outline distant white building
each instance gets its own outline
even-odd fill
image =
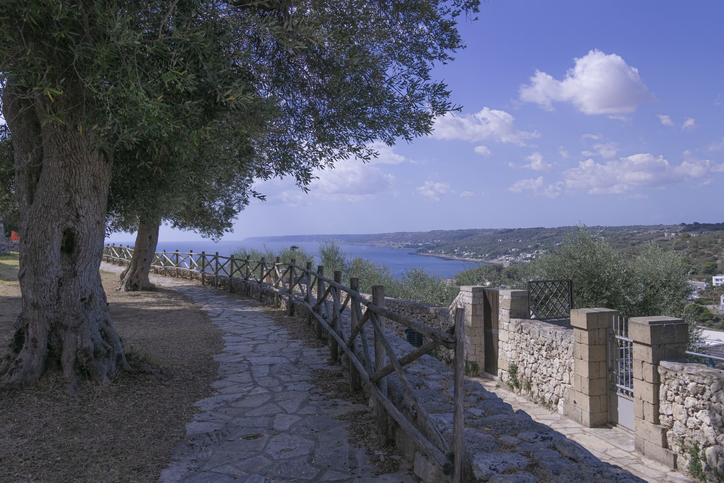
[[[712,285],[715,286],[720,286],[724,285],[724,275],[720,274],[719,275],[713,276],[712,279]]]
[[[720,306],[720,310],[723,311],[724,311],[724,295],[721,295]]]

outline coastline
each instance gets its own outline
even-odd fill
[[[502,263],[496,260],[487,260],[467,258],[456,257],[448,255],[439,255],[423,253],[412,252],[411,255],[421,256],[426,257],[431,257],[445,260],[467,262],[471,263],[484,264],[489,264]]]

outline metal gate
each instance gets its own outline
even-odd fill
[[[608,394],[609,422],[634,430],[633,389],[633,341],[628,338],[628,318],[614,315],[612,327],[608,331],[608,367],[609,389]]]

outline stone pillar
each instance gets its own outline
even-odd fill
[[[613,317],[618,315],[618,311],[601,308],[571,310],[571,321],[574,331],[574,365],[573,384],[567,399],[564,404],[564,413],[573,420],[587,427],[605,426],[608,422],[608,390],[607,367],[607,329],[611,328],[613,323]]]
[[[454,316],[456,306],[464,306],[465,311],[466,360],[470,362],[475,362],[482,373],[484,365],[484,342],[483,321],[484,287],[480,286],[460,286],[460,300],[450,309],[451,313],[451,321]]]
[[[498,346],[498,374],[502,375],[501,371],[508,371],[509,363],[507,356],[511,349],[509,341],[509,331],[511,319],[528,319],[528,294],[527,290],[500,290],[499,293],[498,335],[499,339]]]
[[[660,381],[658,367],[661,360],[684,360],[689,338],[687,323],[680,319],[663,316],[655,317],[636,317],[629,320],[628,333],[633,342],[633,369],[635,446],[637,450],[648,457],[674,468],[676,463],[675,454],[667,448],[666,433],[659,420],[660,396]]]
[[[0,217],[0,244],[4,244],[6,242],[4,232],[3,218],[1,214]]]

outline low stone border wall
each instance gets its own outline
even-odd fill
[[[677,454],[677,465],[682,468],[689,468],[696,467],[698,461],[710,481],[724,481],[724,371],[710,368],[702,364],[661,361],[658,370],[661,385],[659,414],[661,426],[665,428],[668,448]]]
[[[517,392],[528,396],[534,401],[539,401],[545,406],[556,408],[563,413],[563,404],[572,385],[574,365],[574,342],[573,329],[561,327],[541,321],[526,319],[511,319],[501,331],[507,331],[507,337],[501,337],[499,358],[507,362],[506,369],[499,369],[499,377]]]

